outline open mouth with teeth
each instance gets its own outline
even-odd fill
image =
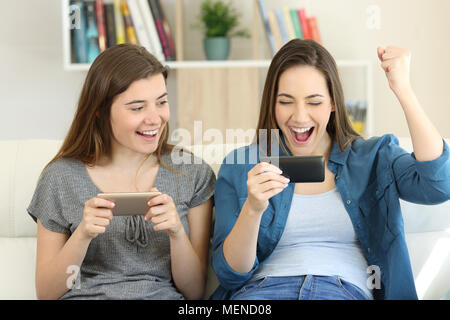
[[[142,131],[136,131],[137,134],[147,140],[152,140],[156,137],[158,133],[158,129],[154,130]]]
[[[314,127],[305,127],[301,128],[295,127],[289,127],[292,136],[296,144],[303,144],[307,143],[310,139],[314,130]]]

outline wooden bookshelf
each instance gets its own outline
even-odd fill
[[[185,27],[186,21],[184,21],[186,1],[182,0],[176,0],[174,5],[175,15],[175,26],[171,25],[174,35],[177,61],[167,61],[163,63],[175,72],[170,73],[170,77],[176,77],[176,98],[175,111],[177,115],[176,127],[185,128],[191,132],[193,125],[193,121],[202,120],[204,130],[208,128],[217,128],[225,134],[226,128],[241,128],[245,130],[255,127],[259,110],[259,98],[262,91],[260,78],[264,78],[271,61],[259,58],[260,38],[267,40],[261,35],[265,30],[260,17],[257,0],[252,0],[253,19],[251,29],[252,44],[251,57],[246,60],[231,60],[219,61],[197,60],[185,60],[184,50],[185,46],[185,33],[191,29]],[[361,70],[364,74],[364,87],[360,96],[367,102],[367,112],[365,125],[364,136],[371,136],[373,132],[373,126],[372,66],[369,60],[337,60],[339,70]],[[62,0],[63,52],[64,69],[68,71],[80,71],[85,72],[90,68],[89,64],[71,63],[71,45],[69,21],[69,0]]]

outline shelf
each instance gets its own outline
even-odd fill
[[[200,60],[196,61],[172,61],[162,62],[162,64],[167,66],[172,69],[181,69],[204,68],[245,68],[249,67],[260,68],[268,67],[270,64],[270,60],[233,60],[217,61]],[[70,64],[66,64],[63,68],[67,71],[86,71],[90,68],[90,64],[76,64],[72,63]]]
[[[195,61],[173,61],[163,62],[163,64],[168,66],[172,69],[180,69],[203,68],[253,68],[268,68],[270,64],[271,60],[232,60],[218,61],[199,60]],[[366,60],[338,60],[336,61],[338,68],[351,67],[367,67],[370,65],[370,61]],[[65,64],[64,69],[67,71],[86,71],[90,68],[90,64],[81,64],[72,63],[68,64]]]
[[[259,14],[257,0],[253,0],[252,50],[248,52],[249,59],[243,60],[210,61],[206,60],[185,60],[184,51],[184,18],[185,0],[174,0],[174,8],[176,16],[174,30],[178,61],[167,61],[162,63],[173,70],[173,74],[176,80],[176,107],[179,124],[188,128],[197,117],[203,118],[205,127],[230,128],[238,125],[244,128],[255,121],[259,104],[258,97],[261,92],[261,78],[270,66],[271,60],[261,59],[259,53],[259,34],[263,28]],[[349,96],[360,96],[359,91],[363,93],[361,99],[367,100],[367,111],[365,125],[365,137],[371,136],[373,132],[373,77],[372,64],[370,60],[335,60],[340,73],[344,74],[353,73],[355,69],[361,69],[356,72],[359,76],[350,87],[350,91],[358,92]],[[87,72],[91,65],[85,64],[71,63],[71,44],[69,20],[69,6],[70,0],[62,0],[62,8],[63,64],[64,70],[71,72]],[[240,115],[236,118],[226,118],[231,114],[230,107],[245,105],[244,109],[240,107],[233,113]],[[233,96],[240,97],[238,101],[230,100]],[[218,122],[217,114],[221,112],[223,113]],[[249,98],[242,102],[242,97]],[[361,98],[350,98],[355,101]],[[211,105],[215,107],[212,113]],[[242,110],[247,110],[242,115]]]

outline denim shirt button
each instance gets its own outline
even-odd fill
[[[351,204],[351,200],[347,200],[347,204],[350,205]]]
[[[368,254],[369,253],[371,252],[371,248],[369,246],[367,249]]]

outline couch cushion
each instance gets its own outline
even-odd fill
[[[400,199],[400,203],[404,222],[405,233],[432,232],[450,230],[450,200],[437,205],[424,205],[411,203]]]
[[[36,238],[32,237],[28,238],[6,238],[0,237],[0,245],[2,257],[0,265],[0,282],[1,286],[0,295],[0,300],[5,299],[22,299],[26,300],[31,299],[36,299],[35,282],[35,270],[36,248]]]
[[[0,141],[0,149],[2,150],[1,169],[2,178],[0,184],[0,213],[0,236],[9,237],[25,237],[36,236],[36,224],[27,213],[27,208],[30,202],[40,174],[45,165],[51,160],[56,153],[61,143],[59,140],[13,140],[9,141]]]
[[[0,184],[0,236],[12,236],[12,230],[14,230],[14,219],[13,214],[14,212],[12,203],[14,196],[14,178],[17,154],[17,142],[13,141],[0,141],[0,150],[2,151],[2,155],[0,158],[0,177],[1,175]]]
[[[438,299],[450,290],[450,229],[442,232],[434,232],[412,233],[406,234],[406,239],[410,257],[417,291],[419,299]]]

